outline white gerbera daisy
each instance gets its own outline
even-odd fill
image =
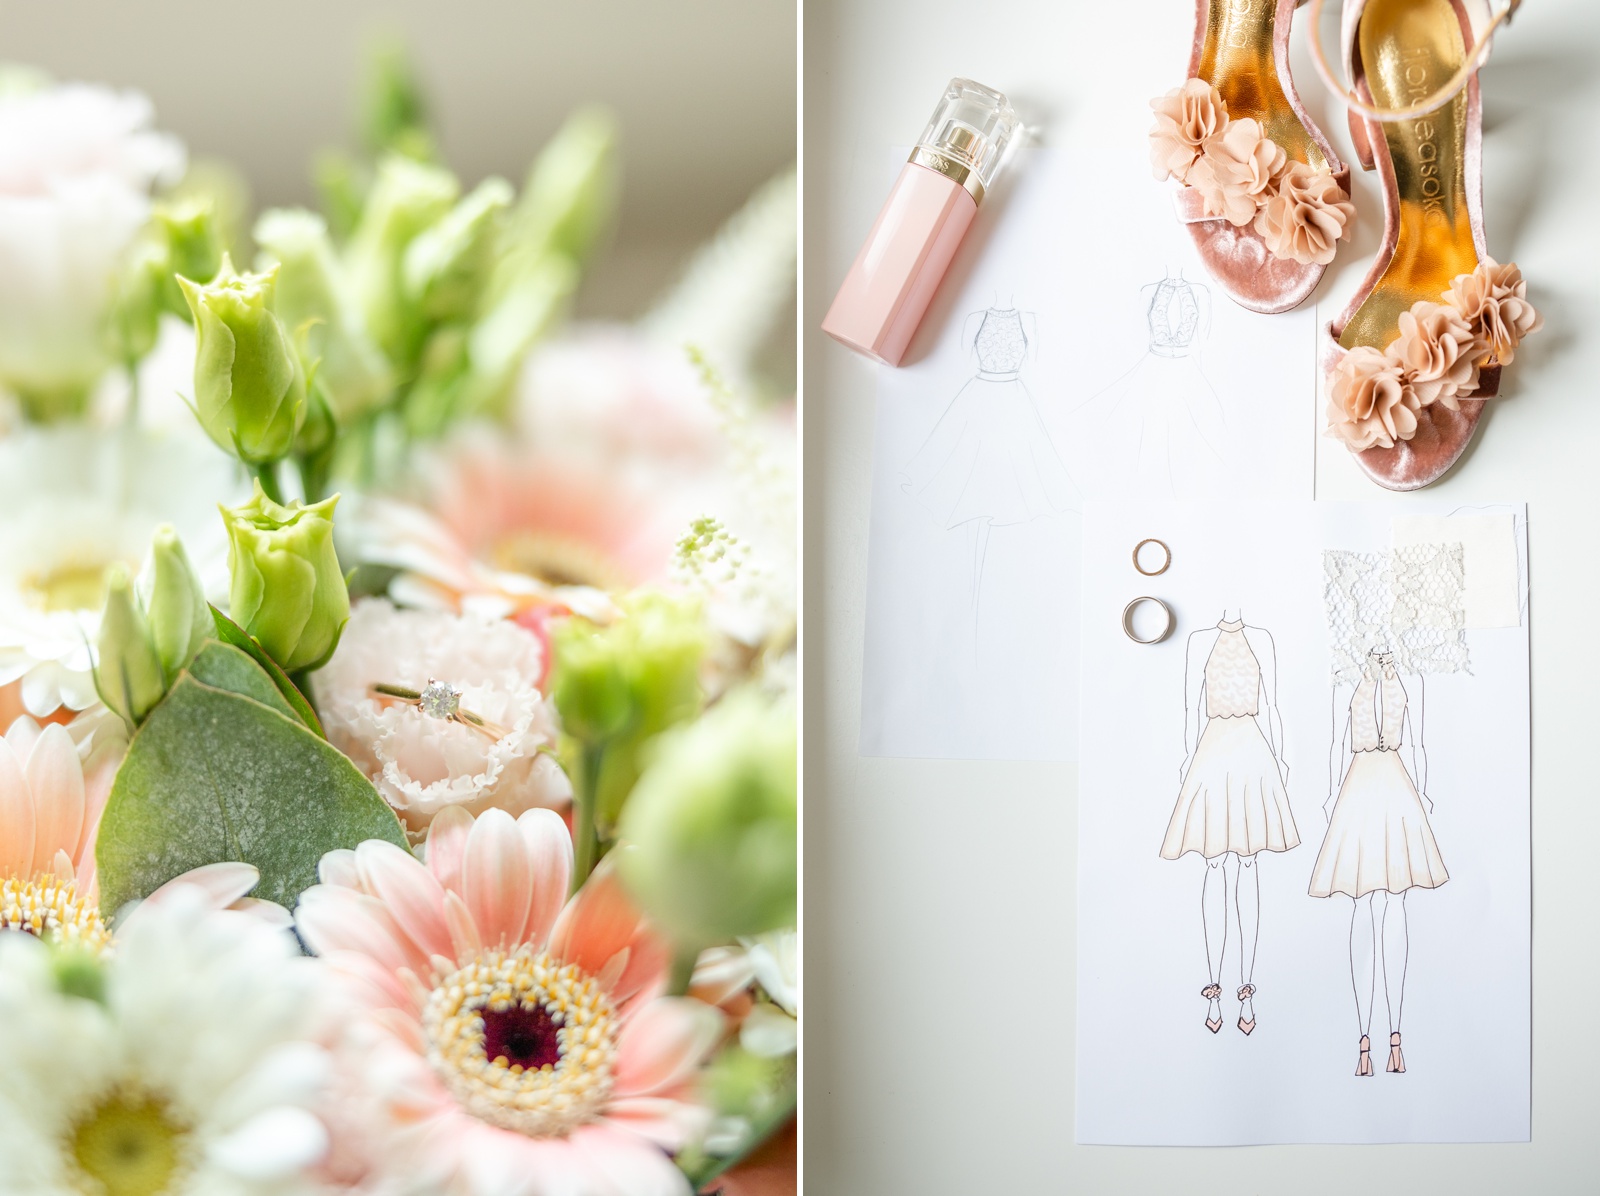
[[[0,686],[21,680],[24,706],[35,717],[47,716],[62,706],[81,711],[95,702],[91,650],[103,611],[106,567],[119,562],[136,571],[147,554],[155,527],[164,522],[174,525],[209,595],[222,599],[227,591],[227,538],[215,505],[243,494],[241,480],[228,457],[190,438],[168,434],[71,426],[30,430],[0,441]]]
[[[562,806],[572,797],[569,781],[552,755],[556,739],[554,711],[540,689],[548,655],[541,638],[514,622],[434,611],[400,610],[384,599],[369,599],[356,604],[331,662],[313,676],[319,710],[331,742],[361,767],[403,819],[414,840],[421,836],[439,810],[458,805],[475,815],[496,807],[517,815],[532,808]],[[434,680],[454,689],[453,704],[493,726],[494,735],[430,713],[418,705],[381,701],[371,695],[370,686],[383,683],[422,692]]]
[[[93,983],[61,984],[58,959],[32,935],[0,933],[0,1149],[8,1192],[45,1196],[287,1196],[317,1191],[308,1174],[327,1151],[327,1132],[310,1110],[327,1080],[326,1053],[309,1039],[324,1015],[322,965],[298,954],[292,937],[243,914],[210,909],[201,893],[186,888],[134,913],[118,936],[117,950],[98,967],[104,991],[96,996]]]

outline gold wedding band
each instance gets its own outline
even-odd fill
[[[448,683],[431,678],[422,691],[386,683],[372,683],[368,688],[369,695],[381,703],[395,703],[415,706],[425,716],[443,721],[452,721],[497,741],[507,734],[505,729],[470,712],[460,708],[461,691]]]
[[[1170,566],[1172,557],[1170,548],[1161,540],[1154,538],[1145,538],[1135,545],[1132,555],[1132,559],[1135,570],[1145,576],[1157,576],[1165,572]],[[1148,570],[1142,566],[1140,558],[1141,551],[1147,545],[1156,545],[1161,549],[1164,555],[1163,561],[1159,568]]]
[[[1163,600],[1150,596],[1141,596],[1132,600],[1124,609],[1122,616],[1122,627],[1129,639],[1139,644],[1156,644],[1167,638],[1175,628],[1175,617],[1172,610]],[[1135,632],[1132,625],[1134,611],[1143,603],[1153,603],[1160,607],[1165,615],[1165,623],[1160,632],[1151,638],[1140,638]]]

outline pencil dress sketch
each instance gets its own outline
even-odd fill
[[[1185,682],[1185,760],[1180,769],[1180,790],[1159,854],[1174,861],[1193,851],[1205,860],[1200,902],[1209,980],[1200,993],[1207,1001],[1206,1028],[1215,1033],[1221,1029],[1221,983],[1231,928],[1237,930],[1240,982],[1236,995],[1241,1007],[1236,1027],[1247,1036],[1256,1026],[1253,979],[1259,923],[1259,878],[1255,865],[1260,852],[1287,852],[1300,844],[1287,793],[1282,722],[1276,703],[1276,664],[1273,638],[1265,629],[1247,626],[1238,612],[1226,613],[1215,626],[1192,633],[1188,640]]]
[[[1308,892],[1316,898],[1342,894],[1353,899],[1350,957],[1359,1033],[1357,1076],[1371,1076],[1370,1033],[1378,981],[1381,977],[1390,1031],[1389,1073],[1406,1071],[1401,1046],[1401,1019],[1409,946],[1405,898],[1412,888],[1435,889],[1450,879],[1428,818],[1426,751],[1420,735],[1422,680],[1417,676],[1418,714],[1414,721],[1410,698],[1397,669],[1394,653],[1376,648],[1369,655],[1366,675],[1355,684],[1341,734],[1335,740],[1331,777],[1344,776],[1335,795],[1329,797],[1329,824],[1312,873]],[[1402,756],[1401,747],[1409,747],[1410,771]]]
[[[1201,349],[1210,330],[1211,301],[1208,287],[1183,279],[1181,271],[1140,288],[1140,308],[1148,346],[1128,370],[1073,410],[1070,421],[1074,474],[1091,497],[1193,497],[1237,490],[1230,472],[1224,405],[1201,366]]]
[[[1024,523],[1077,507],[1077,491],[1020,376],[1038,341],[1033,316],[1006,305],[971,314],[963,326],[963,344],[976,359],[977,373],[962,385],[917,453],[901,472],[901,488],[916,499],[947,531],[966,527],[970,543],[972,607],[976,613],[989,534],[992,527]]]

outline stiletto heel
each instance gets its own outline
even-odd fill
[[[1201,989],[1201,995],[1209,1002],[1216,1002],[1220,1000],[1221,990],[1220,984],[1212,983]],[[1205,1021],[1205,1027],[1214,1034],[1218,1033],[1223,1025],[1220,1017],[1211,1017],[1208,1010],[1208,1015]]]
[[[1343,441],[1372,481],[1394,491],[1429,486],[1455,465],[1474,435],[1487,399],[1498,393],[1502,367],[1511,364],[1520,341],[1543,326],[1516,265],[1495,263],[1486,250],[1482,215],[1481,108],[1477,71],[1487,54],[1489,37],[1521,1],[1510,0],[1477,41],[1461,0],[1346,0],[1343,17],[1344,60],[1354,91],[1348,92],[1332,78],[1315,31],[1323,0],[1315,0],[1312,12],[1313,54],[1324,79],[1349,108],[1351,128],[1363,166],[1378,169],[1383,185],[1385,228],[1377,259],[1347,308],[1326,327],[1322,357],[1328,392],[1328,435]]]
[[[1237,996],[1241,1004],[1251,1000],[1255,994],[1256,990],[1254,984],[1246,983],[1238,989]],[[1237,1022],[1238,1029],[1247,1036],[1251,1034],[1256,1026],[1256,1022],[1253,1016],[1247,1021],[1243,1015],[1243,1009]]]
[[[1362,1035],[1359,1041],[1359,1048],[1358,1065],[1355,1073],[1356,1077],[1374,1075],[1370,1055],[1370,1040],[1368,1035]]]
[[[1397,1031],[1390,1034],[1390,1051],[1386,1071],[1390,1073],[1404,1073],[1406,1070],[1403,1055],[1401,1049],[1401,1034]]]
[[[1180,185],[1174,197],[1179,220],[1186,224],[1212,277],[1236,303],[1268,315],[1298,307],[1315,289],[1355,215],[1347,193],[1348,171],[1300,102],[1288,65],[1288,40],[1293,11],[1307,0],[1197,0],[1196,29],[1186,83],[1150,103],[1158,118],[1150,134],[1152,167],[1158,179],[1174,178]]]

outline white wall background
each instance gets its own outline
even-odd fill
[[[356,142],[357,84],[364,46],[374,33],[400,34],[411,45],[429,89],[446,159],[469,185],[494,172],[519,183],[529,161],[573,106],[593,99],[612,105],[622,124],[625,182],[617,242],[586,284],[580,310],[629,315],[641,309],[695,247],[759,184],[795,158],[796,8],[780,0],[282,0],[253,4],[219,0],[0,0],[0,60],[42,67],[58,77],[138,87],[154,100],[161,125],[181,135],[195,154],[227,157],[248,176],[258,206],[312,201],[309,167],[318,148]]]
[[[1529,501],[1532,598],[1534,977],[1533,1141],[1530,1145],[1196,1149],[1083,1148],[1073,1145],[1075,921],[1078,900],[1075,872],[1075,770],[1072,766],[871,759],[856,755],[875,367],[846,353],[816,329],[883,197],[883,151],[916,136],[947,78],[965,74],[1003,90],[1036,122],[1092,108],[1104,72],[1147,72],[1152,96],[1181,81],[1195,12],[1189,0],[994,0],[810,0],[806,7],[806,277],[804,298],[806,422],[806,1165],[810,1191],[828,1196],[955,1196],[1063,1193],[1592,1193],[1600,1189],[1600,1017],[1600,777],[1592,747],[1600,717],[1600,534],[1600,217],[1600,8],[1590,0],[1541,0],[1525,5],[1485,74],[1488,243],[1493,253],[1520,262],[1548,325],[1519,358],[1470,458],[1428,498]],[[1373,178],[1357,172],[1358,231],[1317,294],[1326,320],[1353,292],[1377,247],[1382,211]],[[1319,498],[1380,498],[1334,444],[1319,453]],[[1345,123],[1314,79],[1305,53],[1303,12],[1292,56],[1308,105],[1346,155]],[[1136,1035],[1137,1025],[1106,1024],[1107,1036]],[[1082,163],[1084,186],[1094,185],[1094,162]]]

